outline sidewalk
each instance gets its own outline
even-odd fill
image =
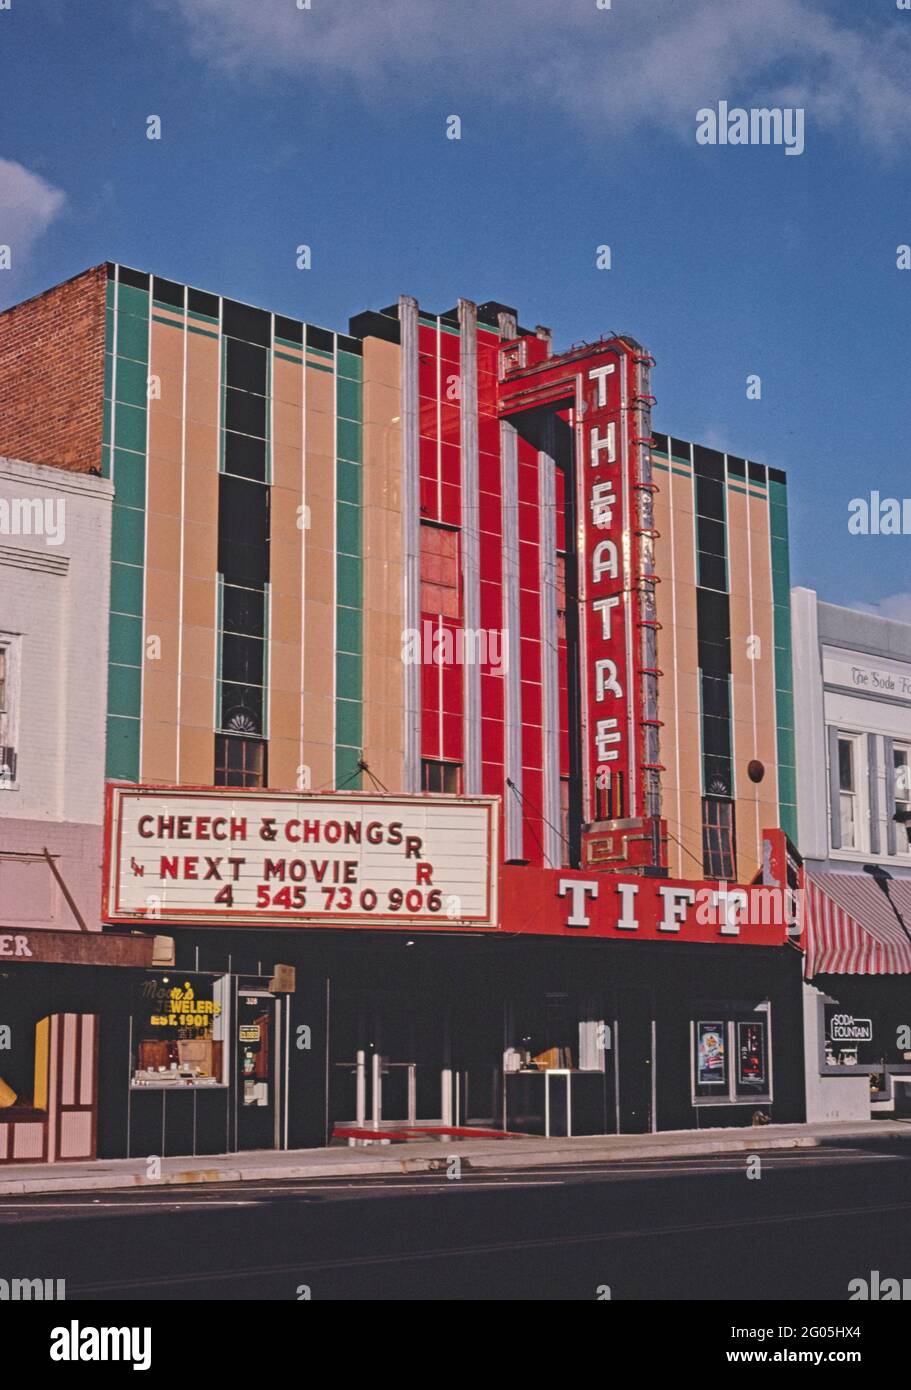
[[[161,1177],[150,1178],[145,1158],[69,1163],[3,1165],[0,1169],[0,1196],[161,1186],[178,1184],[363,1177],[444,1170],[452,1156],[458,1156],[464,1170],[541,1168],[550,1165],[600,1163],[724,1154],[754,1153],[775,1149],[853,1146],[892,1147],[911,1140],[911,1122],[868,1121],[663,1132],[646,1135],[595,1136],[570,1139],[528,1137],[499,1140],[450,1138],[354,1148],[338,1146],[317,1149],[161,1159]]]

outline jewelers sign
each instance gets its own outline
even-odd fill
[[[108,785],[104,919],[117,924],[153,920],[220,925],[239,923],[355,925],[360,927],[497,925],[497,802],[495,798],[398,797],[365,795],[268,793],[234,790],[194,790]]]

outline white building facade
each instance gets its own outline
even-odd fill
[[[812,590],[794,589],[792,598],[798,803],[798,847],[804,861],[805,1053],[808,1119],[865,1118],[880,1111],[905,1110],[911,1086],[911,788],[911,625],[820,602]]]
[[[0,921],[5,929],[40,925],[62,930],[101,929],[99,892],[104,806],[104,756],[112,484],[103,478],[0,458]]]

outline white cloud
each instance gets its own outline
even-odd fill
[[[44,232],[60,211],[65,200],[65,194],[17,162],[0,158],[0,244],[10,246],[12,271],[20,269],[27,260],[33,244]]]
[[[904,592],[885,597],[875,603],[856,603],[849,606],[878,617],[885,618],[911,623],[911,592]]]
[[[690,140],[698,108],[722,100],[745,105],[805,105],[808,127],[845,125],[883,148],[901,139],[911,87],[911,24],[896,10],[877,22],[828,0],[637,0],[603,11],[590,0],[313,0],[313,9],[298,9],[291,0],[156,0],[160,8],[180,15],[186,24],[194,50],[216,66],[243,73],[253,70],[345,81],[397,101],[435,89],[451,103],[466,85],[489,94],[491,103],[510,101],[536,119],[546,106],[561,108],[594,128],[664,127]]]

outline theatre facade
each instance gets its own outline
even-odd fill
[[[121,266],[103,265],[0,316],[0,365],[10,405],[0,426],[0,449],[77,473],[98,473],[113,486],[108,613],[104,864],[97,913],[106,933],[173,940],[169,963],[136,974],[101,1020],[99,1153],[181,1154],[408,1136],[415,1128],[580,1134],[803,1119],[801,959],[793,934],[795,794],[785,475],[652,430],[651,357],[635,339],[618,336],[555,354],[547,328],[524,329],[508,305],[462,301],[446,314],[427,314],[413,299],[355,316],[340,334]],[[49,412],[24,406],[38,388],[79,426],[57,435]],[[55,347],[84,374],[55,371]]]

